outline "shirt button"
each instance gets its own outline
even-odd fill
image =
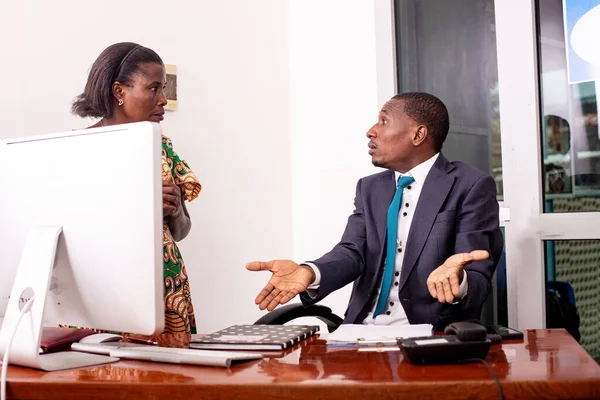
[[[395,272],[395,276],[399,276],[400,273],[397,271]]]
[[[406,187],[408,188],[406,189],[409,189],[410,191],[411,187],[410,185]]]
[[[399,282],[395,282],[394,284],[395,286],[399,286]]]
[[[402,248],[398,248],[398,253],[401,253],[402,252]]]
[[[387,311],[386,314],[389,315],[392,313],[389,311]]]
[[[407,213],[405,212],[404,211],[403,216],[407,216]]]
[[[409,203],[405,203],[405,207],[409,207]]]
[[[394,302],[390,302],[390,306],[394,306]]]

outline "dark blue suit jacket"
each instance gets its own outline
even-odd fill
[[[461,162],[450,163],[441,153],[426,177],[417,205],[407,240],[399,286],[399,297],[411,324],[428,323],[439,326],[440,321],[452,321],[479,318],[482,305],[491,291],[491,278],[503,249],[503,240],[499,225],[499,209],[496,197],[496,184],[490,176]],[[321,271],[321,283],[314,299],[305,292],[300,296],[304,305],[311,305],[323,299],[330,293],[354,281],[352,294],[345,316],[344,323],[361,323],[374,306],[377,290],[380,285],[385,264],[386,222],[387,211],[396,189],[394,171],[388,170],[359,180],[356,187],[355,209],[349,219],[341,241],[328,253],[313,262]],[[490,254],[490,259],[474,262],[465,268],[468,275],[468,293],[458,304],[443,304],[430,295],[426,283],[429,274],[438,267],[452,254],[486,249]]]

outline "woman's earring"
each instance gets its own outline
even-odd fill
[[[119,99],[118,104],[120,106],[122,106],[124,102],[123,103],[123,99]]]

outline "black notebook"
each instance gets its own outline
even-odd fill
[[[196,349],[231,350],[281,350],[286,349],[315,334],[319,331],[319,326],[314,325],[235,325],[230,327],[202,337],[190,341],[189,347]]]

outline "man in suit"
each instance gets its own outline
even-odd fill
[[[312,305],[350,282],[355,282],[343,323],[362,323],[383,325],[428,323],[438,325],[452,321],[479,318],[482,305],[491,291],[491,278],[502,251],[503,241],[499,226],[499,211],[494,180],[486,174],[461,162],[450,162],[440,153],[450,127],[447,109],[439,99],[427,93],[403,93],[394,97],[384,105],[379,114],[377,123],[367,132],[369,153],[375,166],[386,168],[386,171],[360,179],[356,187],[355,207],[341,240],[331,251],[315,261],[299,265],[289,259],[250,263],[245,267],[250,270],[268,270],[273,273],[269,282],[255,299],[260,308],[272,310],[279,304],[284,304],[299,293],[304,305]]]

